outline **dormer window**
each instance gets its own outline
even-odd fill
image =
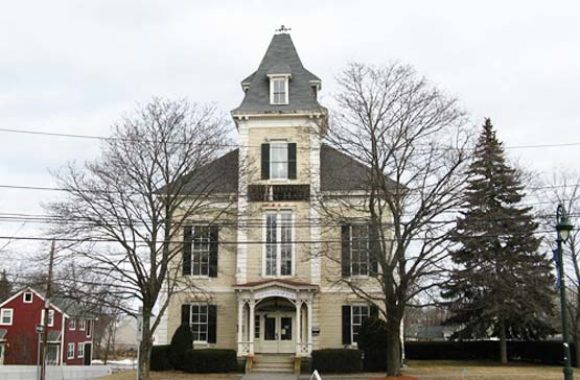
[[[275,77],[270,77],[270,103],[276,105],[285,105],[289,103],[288,84],[288,76],[279,76]]]

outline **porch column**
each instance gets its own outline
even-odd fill
[[[238,304],[238,321],[237,325],[238,329],[238,356],[241,356],[245,354],[244,350],[243,339],[243,319],[244,301],[239,299]]]
[[[307,308],[307,316],[308,320],[307,325],[307,342],[308,344],[307,348],[308,354],[311,354],[312,350],[312,322],[313,318],[312,313],[312,299],[311,299],[306,302]]]
[[[249,355],[253,356],[254,354],[254,346],[255,324],[255,301],[256,300],[252,299],[249,302],[249,326],[248,330],[249,340]]]
[[[301,311],[302,301],[298,299],[297,299],[295,304],[296,310],[296,355],[297,357],[302,356],[301,331],[302,333],[301,322]]]

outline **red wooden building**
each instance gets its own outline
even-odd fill
[[[44,309],[45,299],[42,293],[29,287],[19,291],[0,304],[0,364],[9,364],[32,365],[37,364],[39,348],[39,334],[35,331],[38,325],[44,324]],[[56,298],[51,301],[48,318],[48,363],[54,365],[90,365],[93,351],[93,319],[83,314],[78,306],[69,300]]]

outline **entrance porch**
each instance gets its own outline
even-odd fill
[[[318,289],[317,285],[287,280],[269,280],[235,286],[238,304],[237,341],[237,356],[252,356],[256,354],[293,354],[297,357],[310,356],[312,349],[312,311],[313,295]]]

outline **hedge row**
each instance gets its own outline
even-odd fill
[[[500,345],[499,341],[447,341],[443,342],[405,342],[405,355],[407,359],[416,360],[483,360],[498,361],[500,353]],[[542,364],[548,364],[559,365],[563,364],[563,349],[561,341],[508,341],[507,346],[508,360]],[[571,346],[571,356],[574,363],[575,356],[575,348],[573,344]]]
[[[239,369],[235,350],[209,349],[203,349],[201,350],[187,350],[183,356],[184,361],[181,369],[186,372],[193,373],[216,373],[235,372]],[[151,354],[150,369],[154,371],[167,371],[174,368],[170,360],[172,354],[170,345],[164,345],[160,346],[153,346]]]
[[[184,356],[183,371],[191,373],[217,373],[236,372],[238,368],[237,358],[235,350],[219,349],[203,349],[201,350],[187,350]]]
[[[161,345],[157,346],[153,346],[152,348],[150,362],[150,369],[153,371],[167,371],[173,369],[170,359],[170,345]]]
[[[363,368],[362,351],[351,349],[324,349],[322,350],[316,350],[312,352],[312,369],[317,370],[321,373],[347,373],[362,372]]]

